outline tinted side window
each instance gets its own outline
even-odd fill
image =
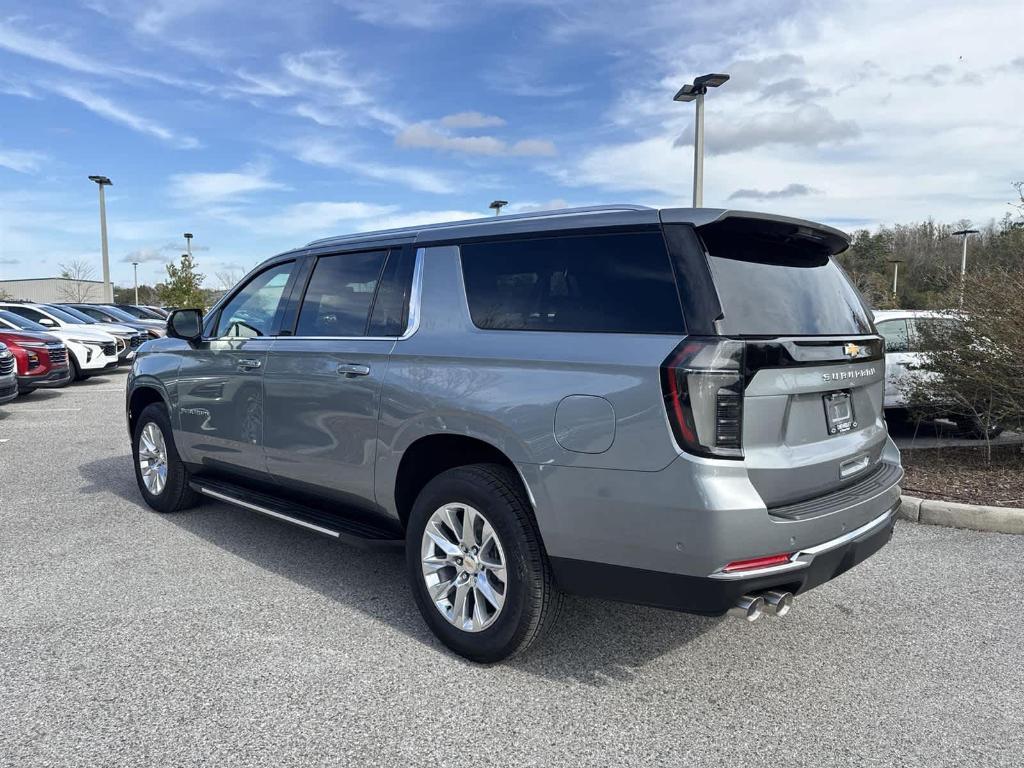
[[[319,257],[309,282],[299,314],[296,336],[362,336],[366,334],[369,313],[385,261],[386,251],[359,252]]]
[[[684,332],[684,323],[671,265],[661,232],[560,236],[466,244],[461,247],[462,263],[470,310],[474,324],[483,329],[676,334]]]
[[[103,312],[95,308],[86,306],[79,306],[77,309],[92,318],[99,321],[104,322],[109,321],[111,318]]]
[[[368,334],[372,336],[401,336],[406,330],[408,314],[408,303],[410,298],[415,255],[412,248],[392,249],[388,257],[373,306]]]
[[[231,299],[221,310],[215,337],[231,336],[251,337],[268,335],[272,329],[274,319],[279,307],[283,293],[294,266],[294,262],[289,262],[274,267],[258,274],[237,293]]]
[[[36,310],[27,307],[17,306],[13,306],[6,308],[13,313],[33,321],[38,322],[43,319],[50,320],[44,314]]]
[[[882,334],[885,340],[885,352],[908,352],[910,348],[909,341],[908,329],[906,320],[887,320],[876,323],[877,331]]]

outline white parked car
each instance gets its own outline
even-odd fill
[[[884,395],[884,407],[889,418],[906,417],[906,412],[915,405],[907,401],[906,386],[910,378],[923,379],[931,374],[919,368],[922,361],[920,342],[921,329],[930,324],[950,323],[951,319],[948,312],[922,310],[878,310],[873,312],[876,328],[885,340],[886,377]],[[982,438],[986,436],[985,430],[976,418],[951,415],[963,434],[969,437]],[[995,426],[988,429],[988,437],[994,437],[1002,432],[1002,427]]]
[[[10,311],[8,307],[0,306],[0,328],[38,332],[46,332],[60,339],[68,349],[73,380],[81,380],[118,366],[118,340],[110,334],[83,326],[45,326],[26,317],[21,313]]]

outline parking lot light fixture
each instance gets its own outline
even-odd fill
[[[701,207],[703,203],[703,166],[704,144],[704,96],[709,88],[719,87],[729,80],[730,76],[724,73],[710,73],[698,77],[690,84],[683,85],[673,99],[680,102],[696,101],[694,149],[693,184],[693,207]]]
[[[102,259],[102,269],[104,288],[104,302],[113,303],[113,291],[110,277],[108,243],[106,223],[104,187],[113,183],[108,177],[100,175],[89,175],[89,179],[98,185],[99,191],[100,224]]]
[[[137,268],[140,262],[132,262],[134,273],[134,292],[135,304],[138,306],[139,302],[138,283]]]
[[[499,215],[502,208],[508,205],[508,201],[504,200],[494,200],[489,204],[489,208],[494,210],[496,216]]]
[[[187,252],[191,258],[192,251],[191,246],[191,242],[193,237],[193,233],[189,232],[185,232],[184,236],[186,240]]]
[[[898,259],[889,259],[888,262],[893,264],[894,267],[892,293],[894,300],[897,296],[898,284],[898,274],[899,264],[904,263],[906,260]]]
[[[960,287],[959,308],[963,309],[965,280],[966,276],[967,254],[967,242],[970,235],[975,235],[980,234],[979,230],[967,228],[950,233],[955,236],[962,236],[962,249],[961,270]]]

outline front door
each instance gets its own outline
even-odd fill
[[[177,412],[178,430],[174,438],[185,460],[198,462],[212,469],[231,471],[257,478],[265,476],[266,466],[263,449],[264,395],[263,380],[271,345],[295,262],[286,262],[264,270],[238,289],[207,330],[209,335],[182,355],[177,384]]]
[[[276,341],[264,377],[266,404],[266,453],[269,473],[286,483],[332,489],[336,496],[360,505],[373,500],[373,479],[381,389],[391,350],[405,325],[399,319],[408,296],[407,282],[411,272],[411,250],[398,248],[319,256],[299,308],[292,335],[281,335]]]

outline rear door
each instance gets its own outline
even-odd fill
[[[278,479],[294,485],[329,489],[357,504],[373,500],[373,478],[381,387],[395,341],[404,331],[414,256],[411,245],[317,256],[308,283],[299,299],[293,323],[275,343],[265,373],[266,411],[266,454],[269,471]]]
[[[729,220],[700,229],[722,313],[715,325],[719,335],[744,341],[744,378],[742,428],[742,452],[750,479],[769,508],[813,498],[866,478],[876,468],[887,437],[882,412],[885,367],[881,339],[877,336],[866,305],[829,253],[834,247],[790,224],[750,221],[737,225]]]

